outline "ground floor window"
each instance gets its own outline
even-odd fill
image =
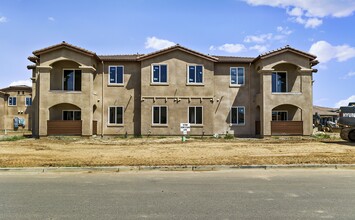
[[[203,108],[201,107],[195,106],[193,107],[189,107],[188,110],[188,122],[191,124],[202,124],[203,122]]]
[[[162,125],[166,125],[168,122],[167,115],[168,117],[167,107],[165,106],[153,106],[152,117],[153,124]]]
[[[238,125],[244,125],[245,123],[245,108],[246,107],[242,106],[231,107],[231,124]]]
[[[288,119],[288,112],[286,111],[272,111],[272,121],[287,121]]]
[[[79,110],[64,110],[62,114],[63,114],[63,120],[81,120],[81,111]]]
[[[119,107],[115,106],[116,107],[109,107],[109,124],[123,124],[123,107]]]

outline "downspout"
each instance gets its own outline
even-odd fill
[[[103,137],[104,133],[104,61],[100,61],[102,62],[102,96],[101,100],[102,98],[101,103],[102,107],[101,114],[101,137]]]

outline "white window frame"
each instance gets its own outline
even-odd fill
[[[125,70],[124,65],[109,65],[108,68],[108,85],[124,85],[125,81],[124,80]],[[110,80],[110,69],[111,67],[115,67],[116,69],[116,77],[117,75],[117,69],[118,67],[122,67],[122,83],[111,83]]]
[[[17,106],[17,97],[15,96],[9,96],[8,99],[8,106]],[[15,98],[16,100],[16,104],[15,105],[11,104],[10,103],[10,98],[13,98],[11,99]]]
[[[281,112],[285,112],[286,114],[286,118],[287,120],[285,121],[289,121],[288,117],[289,119],[288,115],[289,117],[288,112],[287,110],[276,110],[274,111],[272,111],[272,115],[274,112],[278,113]],[[274,120],[277,121],[284,121],[282,120]],[[271,114],[271,118],[272,120],[272,116]]]
[[[164,63],[154,63],[152,64],[151,65],[151,84],[161,84],[165,85],[169,83],[169,71],[168,64]],[[164,82],[161,82],[161,66],[166,66],[166,75],[167,73],[166,80],[168,81]],[[159,82],[154,82],[154,66],[159,66]]]
[[[204,119],[203,121],[204,112],[203,114],[204,110],[203,106],[188,106],[187,117],[187,122],[194,126],[196,125],[198,126],[203,125]],[[196,121],[196,107],[200,107],[202,108],[201,112],[202,114],[201,118],[202,120],[201,124],[197,124]],[[194,107],[195,109],[195,118],[194,116],[195,120],[195,123],[191,123],[189,120],[190,107]]]
[[[205,73],[204,69],[204,65],[200,64],[188,64],[187,67],[187,72],[186,77],[187,85],[203,85],[204,83],[204,77]],[[197,71],[196,73],[196,68],[197,66],[201,66],[202,68],[202,82],[192,82],[189,81],[189,68],[192,66],[196,67],[195,68],[195,81],[196,81],[196,77],[197,79],[196,75]]]
[[[28,96],[26,96],[25,99],[25,106],[32,106],[32,97]],[[27,99],[30,99],[31,101],[31,105],[27,105]]]
[[[73,121],[75,121],[74,116],[74,112],[81,112],[81,110],[73,110],[69,109],[67,110],[62,110],[62,120],[64,120],[64,112],[73,112]],[[81,114],[81,118],[80,121],[82,119],[82,115]],[[68,121],[70,121],[69,119]]]
[[[115,126],[120,126],[124,125],[124,106],[108,106],[108,108],[107,121],[108,125],[114,126],[117,125]],[[115,108],[115,118],[117,115],[117,108],[122,108],[122,123],[114,123],[110,123],[110,108]],[[117,118],[114,120],[117,122]]]
[[[245,67],[230,67],[230,86],[241,86],[245,85]],[[243,69],[243,82],[241,85],[238,81],[238,70],[239,68]],[[232,83],[232,69],[235,68],[236,70],[236,83]]]
[[[240,125],[245,125],[246,123],[245,124],[246,120],[246,115],[245,106],[232,106],[230,112],[230,124],[233,125],[238,125],[242,126]],[[244,123],[238,123],[238,113],[237,115],[237,123],[233,123],[232,120],[232,113],[233,109],[237,109],[237,114],[238,112],[239,107],[240,108],[243,108],[244,110]]]
[[[274,73],[278,74],[276,73],[286,73],[286,92],[272,92],[272,86],[273,88],[272,82],[273,84],[272,75],[271,76],[271,92],[274,94],[282,94],[289,93],[288,90],[288,72],[286,71],[273,71],[272,74]]]
[[[62,72],[62,91],[77,92],[78,92],[82,91],[82,70],[77,68],[64,68]],[[65,70],[73,70],[75,75],[75,71],[78,70],[80,70],[81,72],[81,90],[75,90],[76,89],[72,90],[64,90],[64,85],[65,81],[64,78],[64,74]],[[74,87],[75,87],[75,76],[74,76],[73,83]]]
[[[167,126],[169,122],[168,117],[169,119],[168,114],[168,106],[162,105],[155,105],[153,106],[152,107],[152,125],[158,125]],[[167,120],[166,118],[166,123],[163,124],[162,122],[161,124],[161,107],[166,107],[166,114]],[[158,123],[154,123],[154,107],[159,107],[159,120],[160,122]]]

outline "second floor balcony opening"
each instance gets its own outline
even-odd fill
[[[298,66],[290,63],[281,63],[283,64],[279,64],[274,67],[275,71],[272,72],[271,81],[271,87],[272,93],[276,94],[279,93],[289,93],[298,94],[302,93],[302,77],[298,70],[299,68]]]
[[[81,70],[66,69],[63,73],[63,90],[68,91],[81,91]]]

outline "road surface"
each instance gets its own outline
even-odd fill
[[[337,169],[286,169],[258,170],[245,170],[210,172],[160,172],[96,173],[0,173],[0,219],[355,219],[355,170]]]

